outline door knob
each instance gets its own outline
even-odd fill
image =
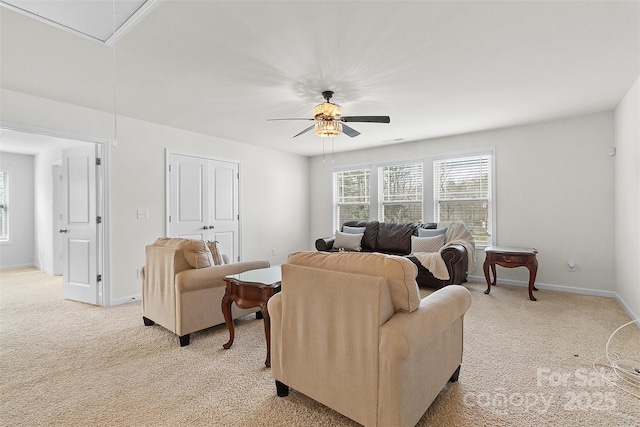
[[[59,233],[66,233],[69,231],[65,228],[61,229],[60,228]]]
[[[205,230],[208,230],[209,228],[209,226],[205,226],[207,225],[203,226],[204,231]]]
[[[209,229],[214,229],[215,227],[211,225],[210,224]]]

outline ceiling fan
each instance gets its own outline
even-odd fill
[[[324,103],[316,105],[314,109],[314,118],[297,118],[269,119],[269,121],[280,120],[306,120],[315,121],[315,123],[292,137],[294,138],[314,129],[316,135],[323,137],[334,137],[343,133],[352,138],[361,134],[359,132],[344,123],[357,122],[380,123],[390,123],[390,116],[342,116],[342,111],[340,106],[329,101],[335,92],[331,91],[323,91],[322,95],[325,100]]]

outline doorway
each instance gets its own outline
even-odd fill
[[[33,226],[36,234],[33,253],[38,255],[32,262],[35,267],[51,275],[63,274],[63,297],[96,305],[107,306],[110,300],[108,266],[108,237],[107,226],[109,218],[105,214],[108,210],[107,148],[108,141],[95,140],[50,130],[1,124],[3,151],[34,156],[34,176],[35,222]],[[86,235],[73,241],[73,233],[68,233],[71,240],[59,230],[79,230],[77,222],[72,229],[68,224],[68,215],[63,213],[69,199],[65,197],[65,188],[85,193],[80,200],[90,202],[92,211],[87,211],[88,218],[94,223],[88,239]],[[83,289],[88,289],[83,297],[67,290],[70,282],[84,282]],[[81,159],[72,152],[83,149],[95,153],[92,158]],[[93,175],[94,183],[82,183],[79,177],[91,178],[85,171]],[[77,204],[79,200],[77,195],[70,198]],[[72,213],[79,219],[77,209]],[[77,267],[83,264],[88,266],[90,261],[91,267]],[[72,166],[68,168],[70,157]],[[94,158],[99,158],[99,166]],[[62,179],[66,174],[67,180]]]

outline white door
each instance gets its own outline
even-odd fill
[[[239,167],[237,163],[217,161],[212,160],[209,164],[210,168],[210,179],[213,185],[211,197],[212,201],[210,230],[213,234],[213,240],[217,241],[220,248],[221,252],[229,257],[230,262],[234,262],[239,261],[239,255],[238,251],[239,241],[239,202],[238,198],[239,192],[238,186],[239,178]]]
[[[64,227],[59,230],[63,237],[63,294],[64,298],[92,304],[99,304],[98,280],[97,223],[96,172],[98,167],[96,163],[98,146],[93,143],[85,146],[64,150],[62,154],[63,218]]]
[[[205,158],[171,153],[169,157],[169,199],[168,236],[218,241],[222,252],[229,257],[230,263],[239,260],[239,188],[238,163],[228,162]]]

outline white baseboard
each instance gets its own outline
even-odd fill
[[[0,266],[0,270],[4,270],[17,269],[26,268],[35,267],[33,263],[30,263],[26,264],[11,265],[5,266]]]
[[[535,284],[536,288],[564,292],[606,297],[614,298],[631,318],[633,320],[638,320],[638,318],[631,310],[618,294],[614,291],[597,290],[591,289],[573,287],[561,285],[547,284],[536,282]],[[497,284],[500,285],[516,286],[521,287],[528,287],[528,282],[505,279],[498,279]],[[486,283],[485,277],[475,276],[468,276],[468,280],[470,281]]]
[[[136,301],[141,301],[142,299],[141,293],[133,296],[116,299],[111,300],[109,305],[112,306],[124,304]]]
[[[612,298],[616,298],[617,294],[613,291],[597,290],[584,288],[580,288],[561,285],[547,284],[536,282],[535,287],[539,289],[544,289],[572,293],[607,297]],[[528,287],[528,282],[505,279],[498,279],[497,284],[500,285],[506,285],[524,287]],[[470,280],[486,283],[486,279],[484,277],[476,276],[469,276]]]
[[[618,302],[625,311],[630,317],[631,319],[635,321],[640,320],[636,314],[632,311],[620,296],[616,293],[615,292],[615,297]],[[640,328],[640,323],[636,325]]]

